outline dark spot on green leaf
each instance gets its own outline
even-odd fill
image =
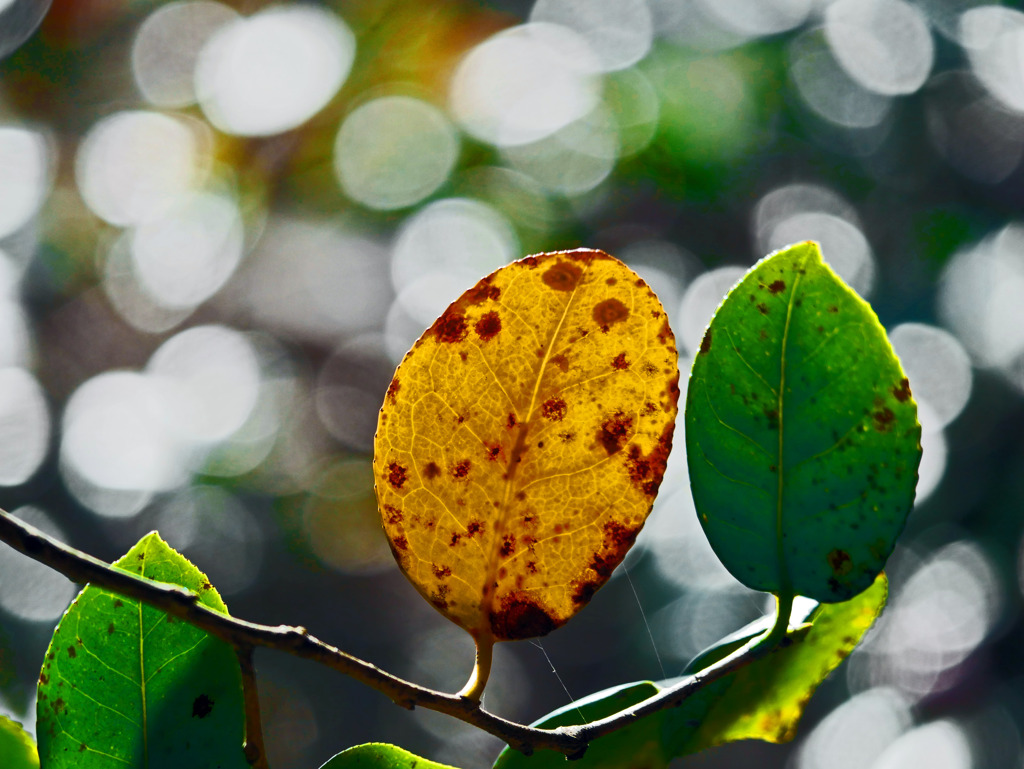
[[[192,716],[202,719],[208,716],[212,710],[215,702],[205,694],[200,694],[193,702]]]
[[[77,652],[74,646],[69,646],[68,649],[68,653],[69,657],[74,658],[76,657],[77,653]]]
[[[852,561],[848,553],[844,550],[836,548],[828,553],[827,558],[830,567],[834,574],[838,576],[844,576],[852,570],[853,566]]]
[[[759,303],[757,306],[758,311],[763,315],[768,315],[768,306],[763,303]]]
[[[702,353],[707,353],[711,349],[712,341],[712,331],[710,326],[705,332],[700,345],[699,352]]]
[[[768,286],[768,290],[774,295],[776,295],[785,289],[786,285],[782,280],[775,280]]]
[[[906,402],[911,396],[911,392],[908,378],[903,378],[898,385],[892,389],[892,393],[897,400],[901,402]]]
[[[880,432],[888,432],[891,428],[895,420],[895,415],[891,409],[887,407],[875,412],[872,415],[875,429]]]

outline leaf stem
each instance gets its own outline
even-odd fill
[[[573,758],[581,757],[590,742],[626,727],[643,717],[680,704],[709,684],[757,660],[772,650],[757,638],[730,655],[635,706],[593,723],[547,730],[513,722],[485,710],[472,697],[443,693],[402,679],[313,637],[304,627],[262,625],[238,619],[201,605],[196,594],[179,586],[160,583],[129,573],[70,547],[0,509],[0,541],[80,584],[88,583],[141,602],[183,620],[238,649],[262,647],[278,650],[338,671],[384,694],[397,704],[408,709],[419,706],[449,715],[495,736],[528,756],[538,749],[554,750]],[[494,640],[485,653],[490,656]]]
[[[776,606],[776,615],[774,625],[758,644],[766,650],[770,650],[779,644],[785,636],[788,629],[793,607],[794,596],[791,589],[779,594],[775,594]]]
[[[475,638],[476,648],[476,661],[470,677],[466,684],[457,695],[472,702],[479,703],[489,678],[493,657],[494,638],[488,633]]]
[[[245,733],[244,753],[248,762],[253,769],[269,769],[264,743],[256,673],[253,658],[255,648],[251,645],[238,645],[235,650],[240,665],[242,678],[246,726]]]

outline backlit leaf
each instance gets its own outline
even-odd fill
[[[773,254],[755,265],[723,301],[706,331],[691,372],[686,409],[686,445],[692,491],[699,518],[715,552],[735,577],[751,588],[778,593],[792,592],[822,601],[842,601],[867,588],[882,569],[912,507],[920,458],[920,428],[908,381],[872,309],[822,262],[817,243],[805,242]]]
[[[399,366],[381,409],[375,445],[374,471],[383,524],[399,564],[414,585],[440,612],[475,635],[501,640],[541,636],[567,621],[609,577],[641,529],[661,482],[672,437],[678,397],[676,351],[663,308],[645,283],[618,261],[600,251],[581,250],[528,257],[486,277],[455,301],[414,346]]]
[[[427,760],[396,746],[383,743],[368,743],[350,748],[334,756],[323,765],[320,769],[454,769],[453,767]]]
[[[792,739],[809,697],[860,641],[883,609],[887,595],[887,579],[883,573],[868,590],[845,602],[815,605],[807,614],[794,615],[793,622],[808,621],[790,632],[780,648],[739,670],[703,687],[679,706],[658,712],[592,743],[574,767],[581,769],[662,769],[675,757],[687,755],[724,743],[750,738],[779,743]],[[615,713],[651,697],[677,681],[658,684],[646,681],[613,688],[559,709],[533,725],[543,728],[590,722]],[[507,747],[495,762],[495,769],[556,769],[567,765],[561,753],[542,749],[528,757]],[[747,640],[767,629],[766,623],[754,623],[699,657],[707,665],[735,649],[734,641]]]
[[[89,585],[73,601],[55,631],[43,665],[38,688],[37,725],[41,763],[49,769],[122,769],[126,766],[174,769],[203,766],[224,769],[249,769],[242,750],[244,723],[240,668],[231,646],[184,622],[138,602]],[[198,593],[201,604],[226,613],[226,607],[215,589],[197,568],[151,532],[114,565],[153,580],[176,584]]]
[[[13,721],[5,716],[0,715],[0,766],[4,769],[39,769],[39,759],[36,745],[18,722]]]

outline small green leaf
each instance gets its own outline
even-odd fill
[[[686,406],[686,448],[692,491],[699,518],[715,552],[735,577],[750,587],[779,594],[800,594],[825,602],[844,601],[870,586],[884,565],[912,507],[920,458],[920,428],[908,381],[872,309],[823,262],[817,244],[806,241],[760,260],[727,296],[709,325],[692,366]]]
[[[848,601],[836,604],[820,604],[809,616],[810,629],[805,626],[789,633],[783,645],[765,657],[707,687],[680,707],[665,712],[665,736],[670,754],[676,756],[689,754],[717,745],[744,739],[755,739],[779,743],[792,739],[806,704],[813,692],[856,646],[884,608],[888,591],[886,575],[880,574],[870,588]]]
[[[20,723],[13,721],[5,716],[0,716],[0,766],[4,769],[39,769],[39,759],[36,746],[29,735],[23,730]]]
[[[572,762],[573,769],[616,769],[627,766],[633,769],[660,769],[668,765],[662,747],[660,720],[655,717],[649,717],[629,727],[594,741],[581,759]],[[590,722],[610,716],[657,694],[661,690],[650,680],[617,686],[598,692],[552,712],[533,725],[539,728],[551,728]],[[554,751],[540,750],[528,757],[519,752],[506,747],[498,757],[493,769],[518,769],[523,766],[532,769],[564,769],[567,765],[565,755]]]
[[[617,769],[625,765],[637,769],[662,769],[671,759],[735,740],[756,739],[779,743],[792,738],[805,705],[816,688],[842,661],[859,642],[884,607],[888,583],[882,573],[871,588],[845,603],[816,605],[794,616],[794,622],[808,621],[789,631],[780,649],[704,687],[676,708],[665,709],[592,743],[581,760],[572,764],[587,769]],[[544,728],[589,722],[611,715],[653,696],[677,681],[656,684],[646,681],[614,687],[556,711],[533,725]],[[529,758],[506,747],[495,764],[495,769],[552,769],[566,766],[564,756],[552,751],[538,751]],[[768,628],[763,623],[750,625],[698,656],[707,666]]]
[[[71,604],[54,633],[41,673],[38,690],[37,723],[40,756],[46,769],[122,769],[126,766],[147,768],[216,767],[220,769],[249,769],[243,753],[244,716],[240,668],[231,646],[184,622],[138,602],[88,585]],[[226,607],[203,573],[168,546],[156,533],[148,534],[114,565],[159,582],[178,584],[197,593],[202,604],[226,614]]]
[[[336,755],[326,762],[320,769],[454,769],[456,768],[427,760],[396,746],[383,743],[368,743],[347,749]]]

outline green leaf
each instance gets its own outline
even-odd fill
[[[626,766],[636,769],[659,769],[668,765],[662,746],[660,719],[656,716],[647,718],[629,727],[594,741],[581,759],[572,762],[573,769],[615,769]],[[590,722],[610,716],[657,694],[661,689],[649,680],[634,683],[621,685],[595,693],[552,712],[533,725],[540,728],[552,728]],[[498,757],[493,769],[517,769],[522,766],[531,769],[564,769],[567,765],[565,755],[554,751],[540,750],[528,757],[519,752],[506,747]]]
[[[872,309],[823,263],[817,244],[805,241],[760,260],[727,296],[709,325],[693,363],[686,405],[686,446],[692,491],[699,519],[717,555],[736,578],[752,588],[782,594],[800,594],[825,602],[843,601],[869,587],[883,567],[912,507],[921,453],[919,424],[908,381]]]
[[[886,575],[880,574],[870,588],[848,601],[836,604],[819,604],[808,617],[810,627],[791,631],[781,646],[765,657],[707,687],[680,707],[665,712],[665,735],[671,755],[685,755],[717,745],[743,739],[756,739],[778,743],[792,739],[805,706],[813,692],[856,646],[884,608],[888,589]]]
[[[320,769],[454,769],[453,767],[426,760],[399,747],[383,743],[368,743],[350,748],[334,756],[323,765]]]
[[[36,746],[29,735],[23,730],[20,723],[13,721],[5,716],[0,716],[0,766],[4,769],[39,769],[39,759]]]
[[[138,602],[88,585],[71,604],[54,633],[42,670],[38,690],[37,729],[41,762],[48,769],[99,769],[133,767],[163,768],[204,767],[224,769],[249,769],[243,753],[244,716],[240,668],[231,646],[184,622]],[[145,537],[114,565],[156,581],[177,584],[197,593],[202,604],[226,614],[226,607],[203,573],[170,547],[154,532]]]
[[[803,710],[812,693],[860,641],[884,607],[888,585],[884,574],[878,576],[872,587],[845,603],[813,605],[793,615],[794,622],[808,621],[789,632],[779,649],[704,687],[679,706],[657,712],[621,730],[593,742],[581,760],[572,764],[587,769],[616,769],[625,765],[638,769],[661,769],[672,759],[735,740],[756,739],[779,743],[792,738]],[[656,684],[647,681],[615,687],[558,710],[533,725],[543,728],[590,722],[625,709],[679,682]],[[564,756],[552,751],[538,751],[530,758],[506,747],[495,764],[495,769],[540,769],[566,766]],[[766,629],[763,623],[750,625],[697,657],[707,666]]]

